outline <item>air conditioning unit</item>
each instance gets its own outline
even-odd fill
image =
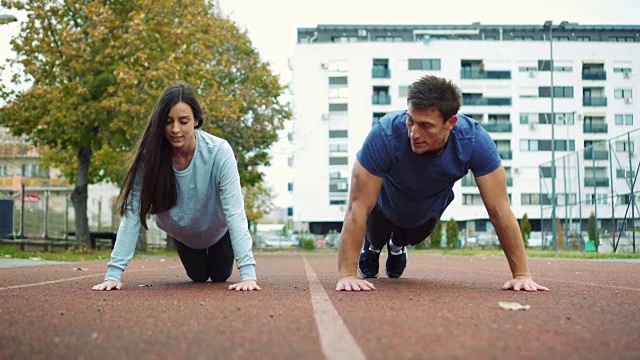
[[[322,120],[329,120],[330,116],[328,113],[323,113],[321,116]]]
[[[518,168],[513,168],[513,172],[514,174],[518,174],[520,173],[520,169]]]
[[[530,123],[529,125],[529,129],[532,130],[536,130],[536,124],[534,123]]]
[[[623,72],[623,77],[627,79],[629,79],[631,77],[631,73],[629,72]]]
[[[625,104],[632,104],[633,100],[632,102],[632,98],[625,98],[624,100]]]
[[[367,35],[367,30],[363,29],[359,29],[358,32],[358,36],[361,37],[366,37]]]
[[[328,69],[328,64],[324,62],[322,62],[321,64],[320,62],[320,67],[325,70]]]
[[[535,78],[537,74],[537,72],[535,71],[530,71],[529,73],[529,77],[531,78]]]

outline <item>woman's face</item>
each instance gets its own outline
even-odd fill
[[[179,102],[170,109],[165,125],[165,137],[174,150],[189,150],[195,142],[194,129],[197,124],[197,121],[190,106],[183,102]]]

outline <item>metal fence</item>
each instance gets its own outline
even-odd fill
[[[75,213],[70,197],[69,189],[51,190],[44,190],[40,188],[31,189],[27,188],[20,192],[6,191],[0,191],[0,201],[3,205],[3,218],[10,215],[11,219],[3,219],[2,224],[7,224],[8,229],[3,227],[0,236],[7,238],[35,240],[62,240],[73,241],[75,230]],[[90,201],[88,205],[88,215],[89,228],[91,232],[109,232],[116,233],[118,229],[120,220],[114,210],[113,204],[94,203]],[[152,218],[147,221],[150,230],[144,232],[148,248],[164,248],[166,244],[166,234],[156,226],[155,222]]]
[[[638,252],[640,231],[638,231],[640,214],[637,178],[640,167],[640,128],[610,139],[599,141],[585,141],[585,148],[543,164],[539,165],[540,199],[543,238],[543,247],[550,247],[555,250],[564,249],[581,249],[589,238],[587,229],[590,217],[595,218],[595,245],[598,251],[611,252]],[[553,195],[553,184],[555,180],[555,202]]]

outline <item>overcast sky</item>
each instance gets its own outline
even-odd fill
[[[547,19],[558,23],[563,20],[585,24],[640,24],[640,0],[539,0],[535,1],[513,0],[445,0],[439,1],[417,0],[325,0],[321,1],[299,0],[218,0],[224,12],[246,30],[263,59],[271,64],[274,72],[278,74],[285,85],[292,79],[287,66],[287,59],[293,55],[297,27],[314,27],[321,24],[470,24],[477,21],[486,24],[543,24]],[[12,56],[9,40],[19,32],[19,24],[0,25],[0,61]],[[286,166],[286,161],[278,158],[281,147],[274,146],[276,158],[273,162],[275,166],[264,171],[270,184],[286,184],[288,180],[279,166]],[[279,196],[276,200],[277,205],[286,206]],[[8,80],[6,71],[1,77],[3,82]],[[24,20],[20,14],[15,14],[20,22]]]

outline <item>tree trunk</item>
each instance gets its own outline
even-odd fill
[[[146,252],[147,250],[147,230],[141,227],[136,245],[136,251]]]
[[[76,185],[71,195],[71,200],[74,208],[75,222],[76,246],[80,246],[84,245],[88,248],[91,248],[90,236],[88,222],[87,210],[88,188],[88,174],[92,151],[90,147],[83,147],[78,154],[78,165],[76,181]]]

